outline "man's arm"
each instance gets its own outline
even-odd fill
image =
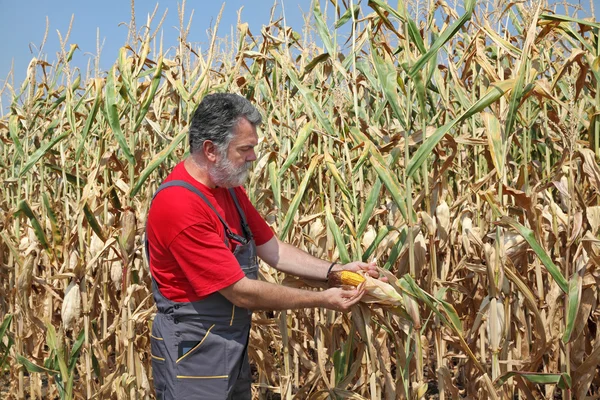
[[[259,257],[272,267],[289,274],[304,278],[316,280],[326,280],[327,276],[327,272],[332,262],[319,259],[303,251],[292,245],[282,242],[275,235],[273,238],[261,246],[257,246],[257,252]],[[356,271],[360,269],[366,270],[371,276],[378,277],[378,273],[374,263],[366,263],[358,261],[343,265],[337,263],[332,269],[333,271],[342,270],[347,270]]]
[[[279,310],[321,307],[339,311],[347,311],[354,305],[359,302],[364,293],[364,288],[360,292],[356,289],[332,288],[322,291],[303,290],[279,285],[267,282],[244,278],[218,292],[225,297],[236,306],[253,310]]]

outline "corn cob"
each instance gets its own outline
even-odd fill
[[[328,276],[328,283],[329,287],[338,287],[346,285],[355,287],[359,285],[366,280],[362,275],[351,271],[343,270],[341,271],[331,271]]]
[[[375,303],[396,306],[403,306],[403,302],[402,297],[390,284],[371,277],[361,272],[344,271],[331,271],[328,277],[328,287],[352,286],[356,287],[364,283],[365,295],[361,300],[364,303]]]

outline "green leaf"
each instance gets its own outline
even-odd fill
[[[322,13],[320,9],[320,2],[316,1],[313,8],[314,16],[314,20],[320,37],[324,44],[325,48],[329,54],[336,54],[332,41],[331,37],[329,33],[330,31],[325,22]]]
[[[374,184],[370,190],[366,201],[364,207],[359,224],[357,230],[357,237],[361,238],[367,227],[372,215],[375,208],[379,203],[379,195],[381,191],[382,183],[381,179],[377,177]]]
[[[413,76],[424,67],[427,62],[437,54],[440,48],[447,42],[461,29],[464,24],[470,20],[475,4],[475,0],[466,0],[464,5],[465,13],[451,25],[445,29],[439,37],[434,42],[426,53],[422,55],[412,67],[409,73],[412,77]]]
[[[46,210],[46,213],[50,221],[52,234],[52,241],[55,247],[62,241],[62,237],[58,223],[58,220],[54,211],[51,206],[48,196],[45,191],[42,195],[44,206]]]
[[[123,154],[130,164],[135,165],[135,159],[129,147],[121,129],[119,113],[117,105],[117,95],[115,71],[115,66],[113,66],[108,73],[106,84],[105,109],[109,125],[123,153]]]
[[[297,162],[297,158],[304,146],[307,140],[313,132],[314,125],[314,121],[311,120],[301,128],[296,140],[295,141],[293,146],[282,165],[278,173],[279,177],[282,177],[287,169],[292,165]]]
[[[568,283],[557,266],[553,263],[550,257],[536,240],[534,236],[533,231],[520,224],[511,218],[506,216],[503,216],[498,224],[513,227],[529,244],[533,250],[540,259],[550,274],[554,279],[564,293],[568,293],[569,291]]]
[[[571,377],[567,373],[555,374],[517,371],[512,371],[503,375],[496,380],[493,384],[498,388],[503,385],[506,381],[512,377],[517,376],[521,377],[533,383],[540,384],[557,384],[560,389],[566,389],[571,388],[572,382]]]
[[[530,52],[536,36],[537,21],[541,4],[542,3],[538,3],[537,8],[529,27],[519,62],[519,66],[515,85],[512,91],[509,106],[508,112],[506,116],[505,129],[505,138],[509,136],[512,132],[513,127],[517,118],[517,112],[523,95],[525,78],[531,62]]]
[[[68,366],[69,376],[72,376],[83,345],[85,340],[85,329],[81,329],[78,335],[77,339],[73,344],[71,349],[71,353]]]
[[[502,130],[499,121],[496,116],[490,113],[484,112],[482,116],[485,128],[485,133],[487,137],[492,161],[497,173],[498,177],[502,179],[502,174],[504,167],[504,149],[502,137]]]
[[[566,313],[565,330],[562,339],[563,343],[567,343],[570,341],[580,304],[582,284],[582,279],[576,271],[572,276],[569,282]]]
[[[44,249],[48,250],[49,245],[44,231],[40,224],[38,219],[33,212],[26,200],[22,200],[19,204],[15,213],[15,216],[20,215],[21,213],[28,217],[30,221],[35,234],[37,238],[40,242]]]
[[[323,53],[312,59],[305,67],[302,74],[302,77],[309,73],[319,64],[329,59],[330,57],[329,53]]]
[[[404,118],[403,111],[398,102],[399,99],[397,90],[398,84],[398,76],[396,68],[392,60],[379,58],[377,51],[372,45],[371,49],[371,53],[377,74],[377,78],[378,86],[380,86],[385,98],[390,106],[394,115],[405,130],[407,125]]]
[[[53,325],[49,322],[45,324],[46,328],[46,343],[50,351],[55,353],[55,359],[58,363],[60,373],[62,381],[65,382],[68,378],[68,371],[67,366],[65,362],[64,355],[64,349],[63,344],[58,342],[56,331]]]
[[[338,250],[340,261],[344,264],[351,262],[351,259],[347,249],[346,244],[341,231],[334,218],[329,204],[325,205],[326,219],[326,223],[329,230],[332,234]]]
[[[345,182],[336,166],[334,161],[330,154],[326,150],[324,156],[324,161],[325,165],[333,177],[338,186],[337,186],[348,200],[352,202],[352,197],[348,188],[347,187]]]
[[[133,131],[137,132],[141,123],[146,115],[158,89],[158,86],[162,78],[163,56],[161,55],[157,63],[157,66],[153,77],[151,83],[150,89],[145,98],[143,102],[134,127]]]
[[[34,373],[47,373],[53,376],[59,375],[59,371],[57,371],[45,368],[33,363],[22,356],[17,354],[16,358],[18,363],[22,364],[27,370],[28,371]]]
[[[19,139],[19,127],[18,116],[15,114],[11,114],[9,117],[9,134],[18,153],[21,157],[24,157],[24,152],[23,148]]]
[[[83,209],[85,217],[89,224],[92,229],[100,239],[104,242],[106,241],[106,238],[101,227],[92,211],[87,203],[86,202]]]
[[[92,125],[96,120],[96,116],[99,108],[102,96],[102,89],[100,83],[96,82],[96,94],[92,108],[88,114],[85,125],[82,131],[81,136],[80,142],[76,151],[75,159],[76,163],[79,159],[84,148],[87,138],[89,132]]]
[[[422,164],[445,134],[449,132],[451,128],[478,112],[479,112],[495,102],[514,85],[514,80],[509,81],[504,81],[500,82],[496,85],[492,86],[485,95],[461,115],[452,121],[438,128],[417,150],[408,164],[406,171],[407,177],[414,177],[414,175],[419,169]]]
[[[152,161],[148,164],[140,174],[138,179],[132,189],[131,188],[130,197],[133,198],[137,194],[151,173],[159,166],[163,163],[165,159],[171,155],[171,154],[179,144],[187,135],[188,130],[186,128],[174,138],[167,148],[163,149],[160,153],[153,157]]]
[[[313,95],[313,91],[302,85],[294,71],[291,69],[287,69],[288,76],[292,82],[298,89],[310,105],[312,110],[317,118],[317,119],[321,125],[330,136],[335,137],[337,136],[332,126],[330,120],[326,116],[321,105],[317,103]],[[275,56],[275,52],[271,54]]]
[[[302,199],[304,195],[309,182],[312,178],[312,176],[316,167],[321,160],[323,156],[318,155],[313,157],[309,166],[305,173],[304,177],[301,183],[298,187],[295,195],[291,202],[286,214],[283,222],[281,226],[281,230],[280,237],[285,238],[291,227],[295,215],[300,205]]]
[[[19,173],[19,178],[31,169],[47,152],[59,142],[63,139],[71,134],[71,131],[69,130],[58,136],[46,143],[41,146],[33,153],[22,167]]]
[[[348,21],[352,18],[352,19],[356,20],[358,16],[360,9],[359,5],[356,4],[352,4],[351,7],[347,8],[343,15],[340,18],[336,23],[335,26],[336,29],[342,26]]]

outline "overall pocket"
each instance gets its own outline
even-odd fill
[[[168,368],[166,362],[166,350],[163,337],[157,336],[153,331],[150,338],[151,346],[151,357],[153,381],[157,399],[165,399],[164,394],[166,387]]]
[[[177,398],[202,399],[224,399],[227,394],[229,378],[229,373],[227,367],[226,340],[217,333],[218,327],[214,324],[207,328],[197,329],[192,330],[186,334],[181,334],[178,344],[178,351],[176,363],[176,369],[177,373],[175,387]]]

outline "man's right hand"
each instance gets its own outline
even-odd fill
[[[324,307],[337,311],[347,312],[353,306],[359,302],[365,293],[364,287],[359,290],[356,288],[340,288],[336,287],[325,290],[321,293],[325,296],[325,302]]]

